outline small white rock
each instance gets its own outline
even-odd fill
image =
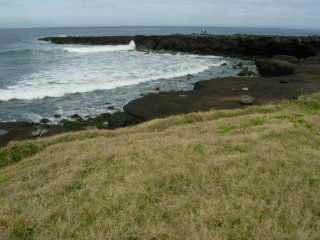
[[[254,103],[255,99],[255,98],[249,95],[242,95],[240,98],[240,100],[241,104],[246,105],[250,105]]]

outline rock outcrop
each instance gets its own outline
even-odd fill
[[[236,35],[229,36],[215,35],[207,35],[203,36],[199,35],[170,35],[166,36],[119,36],[97,37],[53,37],[43,38],[39,40],[50,41],[59,44],[73,44],[96,45],[110,45],[129,44],[130,40],[134,40],[138,50],[148,51],[152,50],[159,51],[165,51],[184,52],[211,55],[244,56],[264,56],[271,57],[277,55],[284,55],[293,56],[299,58],[304,58],[317,55],[320,49],[320,37],[297,37],[275,36]]]
[[[298,65],[287,62],[287,61],[282,60],[268,59],[257,59],[255,63],[260,74],[260,75],[265,76],[282,76],[294,74],[297,70]]]

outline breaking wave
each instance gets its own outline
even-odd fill
[[[109,52],[130,51],[132,51],[136,49],[136,46],[134,41],[133,40],[127,45],[117,45],[111,46],[113,45],[101,46],[94,46],[72,47],[64,47],[64,51],[74,53],[90,53]]]

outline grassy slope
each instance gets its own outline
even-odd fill
[[[154,121],[131,128],[112,131],[90,131],[59,136],[51,138],[12,144],[0,152],[0,239],[187,239],[320,239],[320,94],[309,97],[304,97],[297,101],[230,111],[216,111],[192,114]]]

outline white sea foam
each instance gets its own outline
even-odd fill
[[[213,57],[192,55],[150,54],[145,54],[137,51],[119,52],[110,51],[103,54],[87,54],[79,56],[72,56],[64,57],[56,54],[47,58],[48,64],[44,64],[44,68],[36,72],[22,76],[22,78],[14,84],[0,89],[0,100],[5,101],[12,99],[21,99],[26,100],[37,99],[47,97],[60,97],[68,94],[90,92],[97,90],[103,90],[132,85],[153,80],[164,80],[184,76],[188,74],[195,74],[204,71],[213,66],[219,67],[222,63],[221,59]],[[86,51],[80,53],[97,51],[108,47],[86,47]],[[134,49],[134,41],[126,45],[126,49]],[[124,49],[123,45],[115,49]],[[66,55],[62,51],[60,55]],[[113,45],[112,49],[116,48]]]
[[[84,46],[78,47],[80,46],[68,47],[64,47],[64,51],[74,53],[90,53],[109,52],[128,51],[130,51],[135,50],[136,46],[134,41],[133,40],[127,45],[119,45],[95,46]]]

